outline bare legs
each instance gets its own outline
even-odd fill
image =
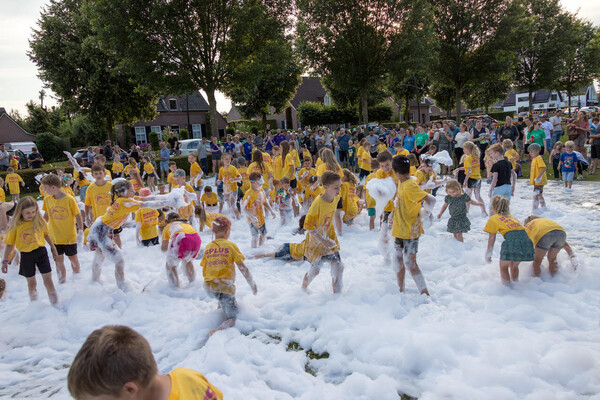
[[[66,279],[66,270],[64,260],[64,255],[60,254],[56,261],[57,275],[60,284],[65,283]],[[80,266],[79,261],[77,255],[72,256],[68,256],[70,261],[73,272],[76,274],[80,272]]]
[[[405,287],[404,283],[405,273],[405,266],[408,268],[418,289],[420,294],[430,295],[426,286],[424,278],[418,266],[416,259],[416,253],[412,254],[407,254],[401,249],[396,250],[396,256],[394,266],[396,273],[397,281],[400,292],[404,292]]]
[[[343,273],[344,267],[341,262],[331,262],[331,267],[332,285],[333,293],[341,293],[343,286]],[[305,275],[302,284],[302,289],[306,290],[310,284],[314,279],[320,272],[320,264],[311,264],[309,271]]]
[[[500,260],[500,272],[502,283],[505,285],[510,286],[511,280],[515,282],[518,281],[519,271],[519,266],[520,262],[516,262],[503,260]]]
[[[170,283],[175,287],[180,287],[180,283],[178,275],[177,268],[179,266],[180,260],[179,259],[171,261],[167,260],[166,267],[167,276]],[[184,261],[186,275],[190,283],[195,280],[195,273],[194,266],[192,261]]]
[[[42,276],[43,282],[48,294],[49,299],[51,304],[55,304],[58,303],[58,298],[57,293],[52,280],[52,276],[51,271],[47,273],[41,274]],[[29,295],[31,301],[38,301],[37,284],[35,274],[34,276],[27,278],[27,280]]]

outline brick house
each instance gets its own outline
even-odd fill
[[[175,131],[178,136],[180,129],[187,129],[189,133],[189,138],[200,138],[207,135],[207,122],[209,118],[209,106],[207,102],[199,91],[187,94],[161,96],[156,104],[158,114],[154,120],[150,121],[138,121],[129,127],[118,126],[119,133],[122,133],[124,129],[130,129],[135,138],[135,143],[147,143],[149,140],[148,136],[150,132],[155,132],[159,133],[165,130]],[[217,112],[217,119],[220,136],[224,136],[227,125],[227,121]]]
[[[430,121],[430,117],[433,113],[432,109],[434,105],[433,100],[423,96],[422,100],[418,104],[416,100],[409,100],[408,104],[409,106],[409,112],[410,122],[417,122],[424,123]],[[393,120],[404,122],[404,117],[402,111],[403,105],[403,101],[396,102],[393,98],[387,98],[386,102],[393,104]]]
[[[35,141],[35,135],[28,132],[15,122],[6,111],[5,108],[0,107],[0,143],[17,142],[30,142]]]

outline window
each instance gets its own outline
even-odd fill
[[[152,126],[151,128],[151,132],[155,132],[159,134],[159,138],[161,133],[162,132],[161,127],[162,126]]]
[[[528,102],[529,100],[528,96],[520,96],[522,97],[518,97],[517,101],[520,102]]]
[[[136,144],[144,143],[147,141],[146,138],[146,128],[143,126],[136,126],[135,129]]]
[[[197,139],[195,138],[200,138],[202,137],[202,133],[201,124],[192,124],[192,138]]]
[[[551,100],[554,101],[558,100],[558,95],[556,94],[552,94],[551,96]]]
[[[172,125],[170,128],[170,130],[174,132],[176,137],[178,138],[179,137],[179,133],[180,129],[179,125]]]
[[[287,121],[283,120],[281,122],[281,129],[286,129],[286,122]]]
[[[324,104],[328,106],[332,105],[331,104],[331,96],[330,98],[329,94],[326,94],[324,98]]]
[[[171,98],[170,100],[169,98],[169,110],[177,110],[177,100],[175,98]]]

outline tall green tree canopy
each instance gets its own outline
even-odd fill
[[[83,10],[84,0],[52,0],[43,11],[31,38],[28,57],[38,65],[40,79],[60,98],[61,102],[76,111],[104,120],[109,138],[112,138],[113,127],[116,121],[126,124],[141,119],[152,119],[155,112],[155,95],[137,83],[133,75],[120,68],[120,59],[99,47],[98,39],[92,29],[89,18]]]
[[[510,70],[513,60],[515,47],[513,33],[515,27],[519,22],[519,9],[511,2],[504,0],[431,0],[434,10],[433,22],[439,45],[439,54],[433,65],[433,76],[435,81],[441,85],[453,87],[455,91],[455,105],[458,121],[460,121],[461,99],[467,86],[485,85],[486,82],[495,80]]]

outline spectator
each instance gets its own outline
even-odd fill
[[[105,159],[110,160],[114,157],[113,156],[112,144],[110,140],[106,140],[105,145],[103,149],[103,155],[107,158]]]
[[[200,159],[201,167],[202,169],[205,174],[208,174],[208,170],[207,145],[207,141],[205,137],[202,137],[201,142],[199,145],[197,151],[199,161]]]
[[[169,139],[167,141],[169,144],[170,145],[172,154],[177,156],[178,154],[179,156],[179,142],[173,131],[172,132],[171,130]]]
[[[168,174],[169,170],[168,166],[170,158],[170,153],[169,148],[168,150],[166,144],[164,141],[160,141],[159,144],[160,150],[159,154],[160,160],[160,166],[161,180],[164,181],[165,172],[166,173]]]
[[[129,156],[130,158],[134,158],[139,165],[140,155],[136,145],[134,144],[132,144],[130,148]]]
[[[222,151],[221,145],[218,142],[216,137],[212,137],[211,140],[210,147],[212,158],[212,170],[214,174],[218,173],[218,167],[220,167],[220,163],[221,159]]]
[[[277,129],[277,133],[273,139],[275,145],[280,145],[280,143],[286,140],[286,138],[284,134],[282,134],[281,129]]]
[[[540,118],[541,126],[545,133],[546,137],[546,149],[551,149],[552,147],[552,143],[551,145],[553,135],[554,127],[552,123],[548,121],[546,116],[541,114]]]
[[[28,156],[28,164],[32,167],[30,168],[37,169],[42,168],[42,164],[44,160],[40,153],[38,153],[37,148],[33,147],[32,149],[32,153]]]
[[[554,131],[552,137],[552,147],[558,141],[559,141],[563,134],[562,119],[562,110],[557,110],[554,116],[550,118],[550,123],[552,123]]]
[[[515,142],[519,135],[519,131],[516,126],[512,124],[512,118],[508,115],[505,120],[505,125],[501,127],[498,131],[498,135],[497,140],[500,144],[504,139],[509,139],[513,142]]]
[[[4,144],[0,145],[0,170],[5,172],[9,165],[10,158],[8,152],[7,152]]]
[[[337,141],[339,149],[339,158],[340,162],[346,166],[348,165],[348,156],[349,142],[351,138],[344,128],[342,128],[338,137]]]

